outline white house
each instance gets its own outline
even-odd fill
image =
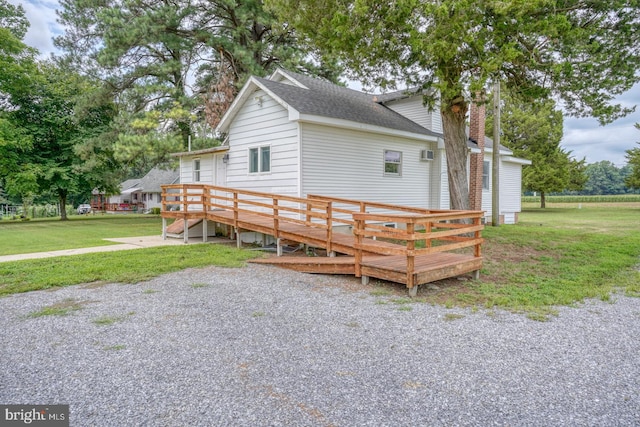
[[[162,190],[161,185],[174,184],[178,182],[179,176],[179,171],[173,169],[167,170],[158,167],[154,167],[143,178],[131,179],[125,181],[120,184],[120,193],[108,197],[103,210],[115,212],[125,212],[129,211],[146,212],[154,208],[161,208],[162,204]]]
[[[302,197],[312,194],[405,205],[433,209],[450,209],[446,163],[440,114],[429,112],[423,105],[421,94],[402,92],[376,96],[345,88],[326,81],[280,69],[267,79],[252,76],[242,89],[216,129],[224,136],[224,145],[215,148],[174,154],[180,158],[180,182],[209,184]],[[514,158],[510,149],[500,146],[500,209],[505,222],[514,223],[520,210],[521,167],[530,161]],[[484,178],[482,210],[491,218],[491,165],[492,141],[486,138],[484,153],[487,174]],[[469,152],[479,151],[476,145],[469,142]]]

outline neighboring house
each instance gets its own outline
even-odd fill
[[[174,154],[180,158],[180,182],[208,184],[303,197],[314,194],[436,209],[450,209],[446,162],[440,113],[431,113],[423,106],[422,94],[402,92],[375,96],[338,86],[329,82],[279,69],[268,80],[251,76],[216,129],[223,135],[224,145],[215,148]],[[501,214],[507,223],[515,222],[520,208],[521,167],[530,161],[514,158],[508,148],[500,147],[500,200]],[[481,210],[485,210],[487,219],[491,219],[491,163],[492,141],[486,137],[483,165],[488,173],[484,179]],[[483,150],[470,142],[470,153]]]
[[[162,191],[161,186],[179,182],[179,170],[167,170],[155,167],[142,178],[138,179],[130,179],[125,181],[120,184],[120,194],[114,195],[107,197],[105,211],[122,212],[134,211],[139,212],[146,212],[153,208],[160,208],[162,203],[161,198]]]

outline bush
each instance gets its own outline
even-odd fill
[[[158,207],[155,207],[151,208],[151,214],[156,215],[160,215],[161,211],[162,210]]]

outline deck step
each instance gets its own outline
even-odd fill
[[[297,271],[306,273],[325,274],[336,274],[355,275],[355,258],[350,256],[326,257],[306,257],[302,256],[298,257],[284,256],[282,257],[273,257],[249,260],[250,263],[254,263],[272,265]]]

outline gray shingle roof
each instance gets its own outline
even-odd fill
[[[150,193],[157,193],[161,192],[160,186],[163,185],[173,184],[179,181],[179,171],[175,169],[169,170],[162,169],[158,167],[155,167],[142,178],[138,179],[130,179],[120,184],[121,191],[133,188],[139,188],[141,192]]]
[[[305,76],[300,74],[282,70],[283,73],[288,75],[306,87],[307,89],[292,85],[260,78],[256,79],[263,85],[301,114],[312,115],[330,118],[346,120],[364,124],[373,125],[396,130],[436,137],[440,135],[419,125],[376,101],[372,95],[339,86],[324,80]]]

